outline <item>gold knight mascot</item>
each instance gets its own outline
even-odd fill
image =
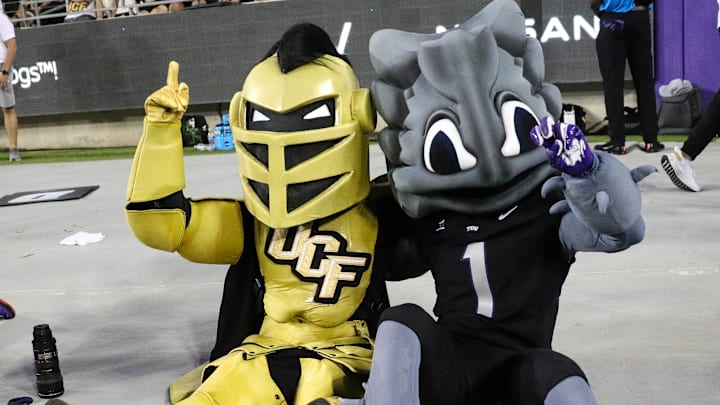
[[[369,371],[373,343],[369,326],[387,303],[387,293],[377,270],[378,218],[367,199],[370,191],[367,133],[375,128],[375,115],[368,89],[360,88],[351,66],[335,49],[326,32],[311,24],[300,24],[289,29],[250,73],[230,104],[230,117],[245,199],[188,199],[182,192],[185,185],[180,121],[189,101],[189,86],[178,82],[178,63],[170,62],[167,85],[146,98],[144,130],[134,158],[127,193],[126,219],[138,240],[153,248],[174,252],[193,262],[231,265],[226,276],[216,343],[208,363],[171,385],[170,393],[173,404],[306,404],[315,398],[333,395],[362,396],[361,383]]]

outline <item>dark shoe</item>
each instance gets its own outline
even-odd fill
[[[647,143],[645,144],[645,148],[643,150],[647,153],[655,153],[664,150],[665,146],[657,141],[652,141],[654,142]]]
[[[625,145],[620,145],[610,142],[603,144],[599,145],[595,145],[594,149],[617,155],[623,155],[627,153],[627,149]]]

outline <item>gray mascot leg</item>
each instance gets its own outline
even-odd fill
[[[420,405],[419,392],[421,349],[418,337],[411,329],[400,323],[393,321],[385,321],[380,324],[377,334],[371,369],[364,399],[341,399],[341,405],[378,405],[393,404]]]
[[[544,401],[544,405],[598,405],[587,382],[582,377],[576,376],[572,376],[563,380],[552,388],[548,393]]]

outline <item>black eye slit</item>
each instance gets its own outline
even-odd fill
[[[279,132],[291,132],[309,130],[331,127],[335,125],[335,99],[327,99],[321,100],[285,113],[280,113],[249,103],[246,106],[245,123],[248,130]]]

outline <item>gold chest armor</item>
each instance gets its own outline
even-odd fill
[[[373,256],[377,234],[377,219],[362,203],[332,218],[285,229],[272,229],[256,221],[255,232],[256,248],[266,288],[264,305],[267,316],[277,323],[307,323],[326,328],[332,328],[348,320],[362,302],[371,277]]]

